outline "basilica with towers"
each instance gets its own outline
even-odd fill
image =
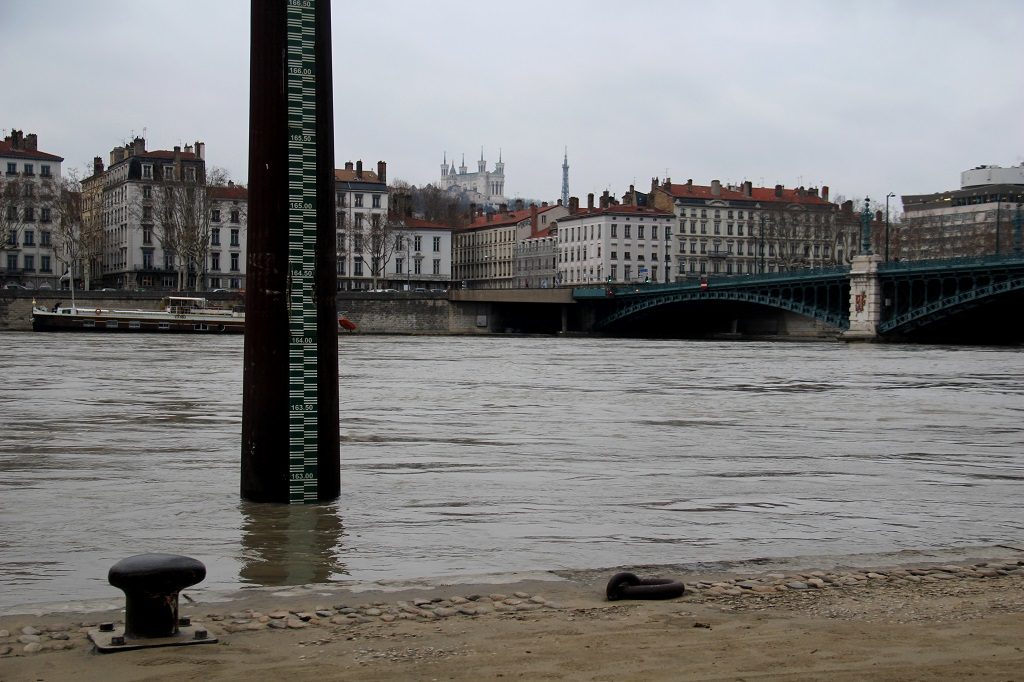
[[[499,152],[499,160],[495,163],[493,171],[487,171],[487,165],[481,148],[481,156],[477,163],[478,171],[469,173],[463,155],[461,164],[457,169],[453,161],[449,163],[445,154],[441,169],[441,177],[437,186],[441,189],[453,194],[462,196],[470,203],[483,207],[495,207],[509,202],[504,195],[504,165]]]

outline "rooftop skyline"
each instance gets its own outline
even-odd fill
[[[369,169],[386,160],[389,179],[422,185],[439,180],[442,157],[462,159],[474,170],[482,148],[490,170],[500,152],[506,165],[506,196],[554,200],[561,195],[563,151],[568,148],[571,195],[649,188],[652,176],[697,184],[753,182],[754,186],[830,186],[833,198],[929,193],[958,187],[960,172],[981,164],[1014,165],[1024,161],[1024,98],[1014,74],[1024,55],[1016,30],[1024,21],[1024,5],[1010,1],[907,3],[734,2],[729,4],[645,1],[629,11],[613,2],[518,3],[499,18],[469,2],[353,4],[332,2],[334,65],[336,167],[360,158]],[[40,150],[65,157],[64,167],[84,172],[94,158],[140,134],[151,150],[200,141],[207,143],[207,163],[223,167],[239,182],[247,181],[249,4],[240,0],[164,4],[121,1],[83,4],[60,0],[7,0],[0,8],[0,59],[15,74],[0,110],[0,129],[38,133]]]

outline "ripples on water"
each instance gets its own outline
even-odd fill
[[[914,547],[990,543],[1024,538],[1024,518],[1018,506],[1024,480],[1024,440],[1018,427],[1024,407],[1024,355],[1016,349],[531,338],[343,337],[341,356],[343,494],[335,505],[300,507],[240,503],[237,492],[241,413],[241,338],[80,335],[0,333],[8,351],[0,403],[4,421],[0,458],[0,605],[120,595],[106,583],[106,571],[118,558],[145,551],[187,553],[208,564],[207,588],[506,571],[892,550]]]

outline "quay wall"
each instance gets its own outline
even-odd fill
[[[587,334],[592,322],[592,311],[585,305],[571,304],[556,300],[529,303],[514,301],[488,301],[475,297],[427,292],[423,293],[407,292],[385,293],[339,292],[337,303],[339,311],[358,326],[356,333],[419,335],[481,335],[512,332],[556,334],[564,329],[568,332]],[[834,338],[836,331],[808,318],[784,311],[765,311],[764,316],[746,316],[719,329],[709,330],[712,337],[797,339]],[[30,331],[32,305],[51,307],[57,304],[70,305],[70,298],[67,291],[24,291],[0,290],[0,331]],[[159,310],[164,296],[154,292],[110,292],[90,291],[76,293],[76,305],[87,308]],[[225,306],[243,303],[241,295],[223,294],[203,294],[213,303]]]
[[[445,295],[429,293],[365,294],[344,292],[338,296],[338,310],[358,325],[358,332],[374,334],[483,334],[502,330],[497,327],[491,304],[484,302],[450,302]],[[70,297],[66,291],[22,291],[0,290],[0,331],[31,331],[31,311],[34,305],[50,308],[57,304],[70,305]],[[160,310],[164,295],[152,293],[86,291],[76,293],[75,305],[85,308]],[[241,296],[230,294],[197,294],[207,297],[212,303],[227,306],[244,302]]]

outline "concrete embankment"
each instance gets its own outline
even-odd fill
[[[354,293],[338,295],[338,311],[357,324],[359,333],[382,334],[483,334],[505,330],[500,315],[496,315],[493,304],[478,301],[452,302],[443,294],[402,292],[383,294]],[[17,291],[5,290],[0,293],[0,331],[31,331],[31,313],[33,306],[71,305],[69,291]],[[76,293],[75,304],[82,308],[158,310],[162,308],[163,294],[144,292],[113,292],[90,291]],[[191,295],[207,296],[213,305],[229,306],[243,303],[241,296],[230,294],[200,294]]]

